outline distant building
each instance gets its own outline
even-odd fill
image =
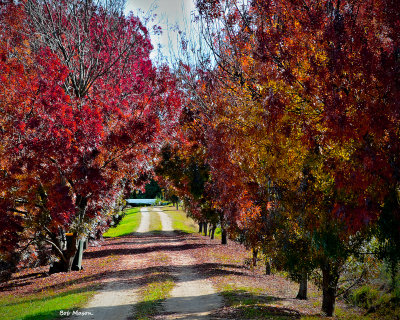
[[[154,205],[156,201],[156,199],[126,199],[127,206],[128,205],[132,205],[130,206],[139,205]]]

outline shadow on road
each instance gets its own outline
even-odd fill
[[[130,285],[134,286],[147,284],[152,282],[151,274],[155,274],[165,273],[175,278],[175,283],[180,283],[176,276],[186,271],[187,266],[176,266],[170,267],[166,267],[151,267],[136,269],[129,269],[110,272],[102,272],[82,278],[57,283],[57,284],[41,288],[33,292],[39,292],[43,290],[54,290],[65,287],[67,285],[73,285],[103,279],[101,280],[114,279],[112,281],[123,286]],[[195,270],[201,270],[201,273],[197,272],[193,273],[193,280],[198,280],[205,279],[216,276],[239,275],[246,275],[246,273],[240,271],[226,270],[226,268],[235,268],[237,265],[210,263],[204,263],[191,265]],[[132,272],[137,275],[141,275],[142,276],[132,279]]]

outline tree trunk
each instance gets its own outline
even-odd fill
[[[321,308],[323,314],[329,317],[333,316],[335,304],[337,285],[339,277],[339,273],[335,267],[333,267],[329,262],[324,264],[321,268],[323,277],[322,281],[323,297],[322,306],[322,310]]]
[[[227,230],[226,232],[225,228],[221,227],[222,231],[221,232],[221,244],[227,244]]]
[[[253,247],[252,250],[252,265],[254,268],[257,264],[258,249],[257,249]]]
[[[78,239],[76,234],[74,233],[67,242],[67,249],[62,253],[64,253],[65,261],[64,260],[60,260],[60,262],[62,262],[63,269],[67,272],[71,271],[76,252],[77,252],[78,244]]]
[[[59,261],[53,264],[50,268],[49,272],[50,274],[54,273],[63,272],[69,272],[72,270],[73,264],[74,259],[77,252],[78,246],[78,238],[76,234],[72,234],[66,241],[61,235],[60,244],[57,248],[53,246],[54,251],[60,259]],[[65,248],[65,250],[62,249]]]
[[[204,227],[204,236],[207,236],[208,223],[204,222],[203,229]]]
[[[48,251],[46,247],[46,242],[44,241],[39,240],[37,243],[37,249],[38,257],[37,255],[39,267],[40,266],[45,266],[49,264],[51,254]]]
[[[271,259],[267,258],[265,260],[265,271],[266,275],[271,275],[271,265],[270,260]]]
[[[296,299],[305,300],[307,300],[307,283],[308,277],[307,272],[303,272],[301,276],[300,284],[298,293],[296,297]]]
[[[215,235],[216,225],[213,225],[211,229],[211,234],[210,238],[213,239],[214,239]]]
[[[176,209],[178,212],[179,208],[179,204],[180,203],[176,202]]]
[[[203,226],[203,222],[199,222],[199,233],[202,233]]]

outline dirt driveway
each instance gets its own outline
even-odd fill
[[[168,214],[163,211],[161,207],[141,208],[142,220],[137,232],[126,238],[123,251],[118,252],[118,245],[108,254],[119,254],[119,264],[125,266],[123,274],[117,272],[115,276],[104,279],[102,287],[85,308],[75,311],[75,316],[69,318],[75,320],[91,319],[100,320],[117,320],[136,319],[135,314],[136,307],[140,300],[140,288],[148,283],[152,273],[160,268],[175,280],[175,285],[170,293],[170,297],[162,302],[157,319],[208,319],[210,314],[220,307],[222,303],[221,297],[216,293],[211,282],[197,272],[193,267],[195,261],[187,251],[187,247],[184,238],[180,234],[173,231],[172,222]],[[149,232],[150,214],[159,214],[162,226],[162,232]]]

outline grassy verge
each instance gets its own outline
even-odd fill
[[[187,233],[194,233],[198,231],[198,227],[194,220],[186,216],[186,213],[180,210],[176,210],[174,206],[167,206],[162,209],[172,218],[172,223],[174,230],[178,230]]]
[[[141,208],[138,207],[134,208],[127,209],[125,215],[120,222],[116,227],[111,227],[107,232],[102,235],[105,237],[116,237],[120,236],[127,235],[135,231],[136,231],[140,224],[141,218],[140,209]]]
[[[217,286],[219,292],[223,298],[225,306],[229,308],[230,312],[235,318],[246,319],[259,319],[282,320],[296,319],[305,320],[325,320],[329,319],[342,320],[355,320],[392,319],[390,318],[382,318],[375,315],[368,315],[362,314],[355,310],[336,307],[335,312],[335,316],[332,318],[325,317],[317,314],[311,315],[303,315],[293,306],[287,305],[287,300],[279,297],[266,295],[266,290],[255,285],[249,286],[238,285],[233,282],[228,283],[222,280]]]
[[[250,286],[239,286],[233,283],[227,284],[225,283],[220,286],[219,290],[222,297],[223,297],[225,306],[230,307],[230,312],[235,315],[235,317],[246,319],[266,319],[281,320],[298,319],[300,318],[300,314],[294,310],[279,307],[279,302],[277,298],[265,294],[261,288]]]
[[[8,296],[0,298],[0,320],[15,320],[19,319],[28,320],[43,320],[61,318],[62,316],[61,312],[74,311],[84,306],[87,302],[95,293],[95,287],[86,287],[55,294],[50,292],[28,295],[20,297],[16,296]]]

